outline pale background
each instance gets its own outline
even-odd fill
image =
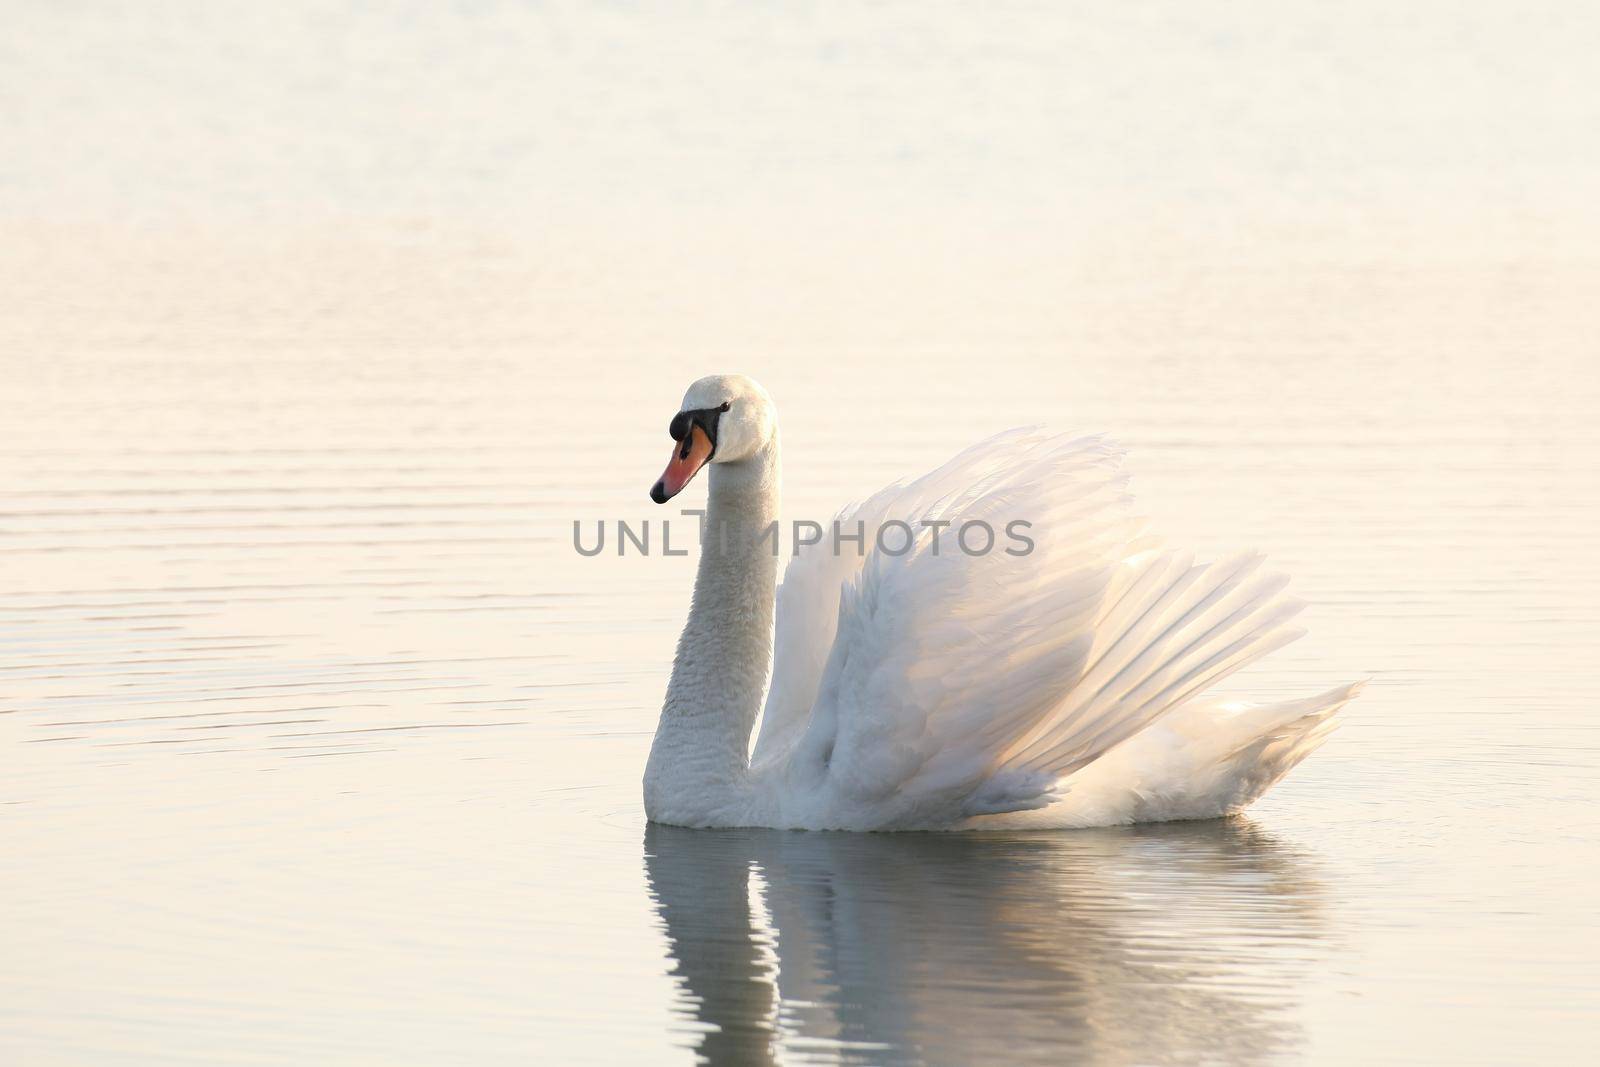
[[[782,1061],[919,1062],[1582,1062],[1600,1039],[1596,827],[1600,290],[1600,14],[1588,3],[670,5],[7,2],[0,5],[0,767],[0,1058],[9,1063],[409,1063]],[[995,840],[657,833],[646,840],[637,782],[692,577],[692,560],[576,556],[571,520],[662,518],[644,496],[667,456],[666,425],[690,379],[728,369],[762,379],[782,409],[787,514],[810,519],[997,429],[1026,422],[1112,432],[1132,448],[1136,490],[1161,530],[1208,553],[1257,546],[1295,576],[1313,632],[1236,688],[1285,696],[1372,676],[1344,731],[1240,822]]]

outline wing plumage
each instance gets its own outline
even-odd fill
[[[772,680],[752,758],[759,765],[787,752],[807,724],[838,626],[841,591],[863,573],[869,553],[850,542],[835,553],[829,531],[822,543],[801,548],[789,562],[777,598]],[[867,549],[875,544],[876,532],[889,520],[914,521],[943,499],[947,509],[963,499],[971,499],[1033,456],[1037,461],[1072,444],[1081,452],[1099,451],[1102,459],[1111,454],[1120,464],[1120,453],[1096,437],[1064,438],[1037,428],[1015,428],[972,445],[935,470],[909,482],[897,482],[840,511],[834,520],[840,530],[853,537],[859,528]]]
[[[1044,808],[1059,800],[1061,783],[1228,675],[1301,634],[1291,621],[1303,606],[1283,593],[1286,582],[1250,554],[1198,566],[1187,555],[1153,548],[1130,504],[1120,450],[1099,437],[1068,437],[1024,428],[980,442],[926,477],[889,487],[839,516],[850,529],[862,522],[868,551],[835,553],[826,541],[793,558],[778,596],[775,671],[752,766],[781,780],[787,817],[805,825],[860,829],[942,825],[968,818]],[[997,538],[987,551],[970,551],[956,536],[963,524],[983,523]],[[1007,525],[1021,520],[1033,548],[1006,538]],[[897,519],[912,532],[904,553],[905,528],[875,533]]]

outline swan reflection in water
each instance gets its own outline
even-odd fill
[[[1290,1052],[1301,1040],[1291,1016],[1301,979],[1326,952],[1320,890],[1309,861],[1242,818],[1047,834],[864,834],[740,830],[708,831],[649,825],[644,838],[647,875],[681,992],[678,1008],[701,1060],[716,1064],[754,1064],[815,1059],[846,1063],[1125,1062],[1254,1062]]]

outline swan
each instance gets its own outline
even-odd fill
[[[1017,428],[978,442],[932,472],[845,508],[822,540],[795,550],[778,589],[779,438],[776,406],[764,388],[743,375],[715,375],[694,381],[669,425],[673,454],[649,496],[664,504],[707,467],[709,486],[695,586],[642,781],[647,819],[679,826],[871,831],[1071,828],[1223,816],[1243,809],[1324,741],[1361,682],[1304,699],[1252,704],[1221,701],[1206,691],[1222,678],[1304,634],[1292,623],[1302,606],[1254,553],[1201,564],[1146,537],[1130,505],[1120,449],[1102,438]],[[983,528],[1015,534],[985,548]],[[978,531],[958,544],[961,527]]]

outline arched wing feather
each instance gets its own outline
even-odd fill
[[[1017,428],[980,441],[935,470],[909,482],[897,482],[841,510],[834,520],[847,536],[862,532],[862,541],[847,541],[835,552],[831,530],[820,544],[805,546],[791,558],[778,593],[775,626],[775,647],[772,679],[751,761],[759,766],[787,753],[806,726],[836,634],[841,594],[846,584],[859,578],[879,528],[889,519],[914,520],[939,500],[982,491],[984,484],[1015,470],[1031,455],[1042,456],[1069,443],[1086,450],[1108,448],[1096,438],[1063,438],[1037,428]]]
[[[907,552],[871,548],[859,563],[823,551],[791,562],[779,604],[779,661],[757,752],[758,769],[782,768],[793,802],[810,804],[807,824],[845,828],[948,824],[952,819],[1042,807],[1056,799],[1060,781],[1226,675],[1300,634],[1288,624],[1301,606],[1282,595],[1283,578],[1264,572],[1253,554],[1196,567],[1186,556],[1152,549],[1131,512],[1120,450],[1096,437],[1060,437],[1022,430],[984,441],[925,478],[885,490],[846,515],[864,520],[870,542],[877,525],[898,518],[916,531]],[[999,532],[1014,520],[1026,521],[1033,548],[1027,553],[963,551],[954,534],[963,523],[982,522]],[[898,532],[886,536],[886,548],[898,547]]]

